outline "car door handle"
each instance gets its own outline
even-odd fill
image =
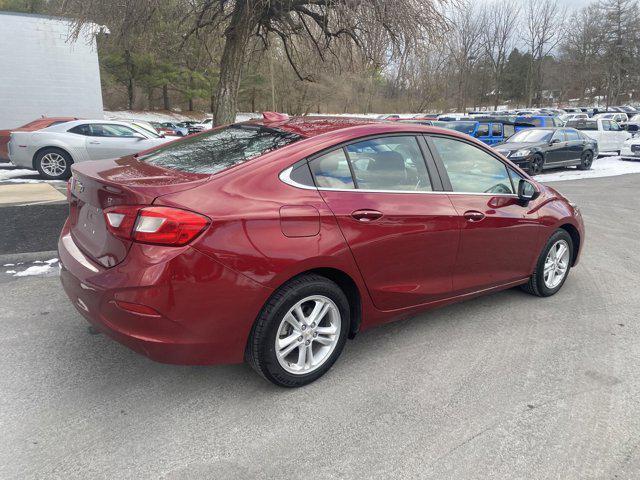
[[[468,220],[466,221],[473,222],[477,222],[485,218],[485,214],[482,213],[478,211],[469,210],[471,211],[466,211],[464,214],[464,218]]]
[[[90,141],[89,144],[94,144],[92,145],[100,144],[100,142],[98,141]]]
[[[382,212],[377,211],[375,210],[364,209],[360,210],[356,210],[350,215],[355,219],[362,222],[370,222],[378,219],[383,216]]]

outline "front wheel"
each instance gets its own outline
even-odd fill
[[[315,274],[307,274],[293,279],[274,293],[264,306],[255,323],[248,342],[246,353],[247,360],[256,371],[268,380],[277,385],[287,387],[299,387],[315,381],[329,370],[340,354],[346,341],[350,322],[350,312],[348,299],[338,285],[326,278]]]
[[[56,148],[47,148],[38,152],[34,162],[37,170],[44,179],[51,180],[63,180],[68,179],[71,175],[71,167],[73,160],[70,155],[66,151]]]
[[[558,229],[548,240],[539,257],[534,271],[527,284],[522,286],[523,290],[530,294],[542,297],[547,297],[553,295],[559,291],[563,285],[569,273],[573,256],[573,242],[570,235],[564,229]]]
[[[529,170],[532,175],[536,175],[542,173],[544,166],[544,158],[539,154],[535,154],[531,160]]]
[[[576,167],[580,170],[588,170],[591,168],[593,160],[593,153],[590,151],[584,151],[581,157],[581,163]]]

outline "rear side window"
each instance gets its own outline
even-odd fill
[[[232,125],[225,128],[219,129],[171,143],[140,158],[142,161],[163,167],[192,173],[213,174],[288,145],[301,139],[300,135],[258,125]]]
[[[492,126],[492,136],[502,136],[502,124],[497,123],[493,123]]]
[[[479,148],[461,141],[442,137],[433,137],[433,142],[446,170],[454,192],[467,193],[480,193],[513,194],[512,183],[506,165]]]
[[[74,127],[67,131],[73,133],[87,136],[91,134],[90,130],[88,125],[84,124],[82,125],[78,125]]]
[[[580,119],[576,120],[571,120],[567,122],[566,126],[569,127],[574,128],[578,130],[591,131],[596,131],[598,130],[597,126],[597,122],[593,120],[585,120]]]
[[[476,132],[476,136],[488,136],[489,134],[489,124],[484,123],[480,123],[482,124],[479,124]]]
[[[432,189],[425,162],[416,138],[412,136],[392,136],[390,137],[376,138],[348,145],[346,148],[358,189],[400,191],[431,191]]]
[[[338,149],[315,158],[310,164],[311,170],[317,187],[322,188],[355,189],[355,187],[348,161],[345,153],[343,149]]]
[[[565,133],[568,141],[580,141],[581,139],[581,137],[577,131],[573,130],[566,130]]]

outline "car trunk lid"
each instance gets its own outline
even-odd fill
[[[197,174],[171,170],[141,162],[136,157],[126,157],[116,160],[76,163],[72,168],[73,175],[70,186],[70,198],[69,225],[72,237],[77,246],[87,255],[95,261],[105,267],[112,267],[123,261],[127,254],[132,242],[112,235],[107,228],[104,210],[119,205],[151,205],[157,196],[174,193],[192,188],[209,180],[209,175]]]

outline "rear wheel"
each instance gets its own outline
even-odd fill
[[[531,174],[534,175],[541,173],[543,171],[544,163],[544,158],[539,154],[535,154],[532,158],[530,162],[530,166],[529,169]]]
[[[576,167],[580,170],[588,170],[591,168],[593,161],[593,152],[589,151],[585,151],[581,156],[581,163]]]
[[[71,167],[73,160],[67,152],[61,149],[55,148],[47,148],[38,152],[35,159],[35,164],[36,168],[42,177],[49,180],[61,180],[68,179],[71,175]]]
[[[329,370],[340,354],[346,341],[350,321],[348,300],[338,285],[324,277],[313,274],[307,274],[296,278],[281,287],[269,300],[263,308],[254,325],[247,345],[246,358],[255,370],[265,378],[277,385],[287,387],[298,387],[313,382]]]
[[[573,256],[573,242],[569,234],[564,229],[558,229],[548,240],[539,257],[534,271],[527,284],[521,286],[526,292],[537,296],[546,297],[553,295],[559,291],[564,283],[569,273]]]

